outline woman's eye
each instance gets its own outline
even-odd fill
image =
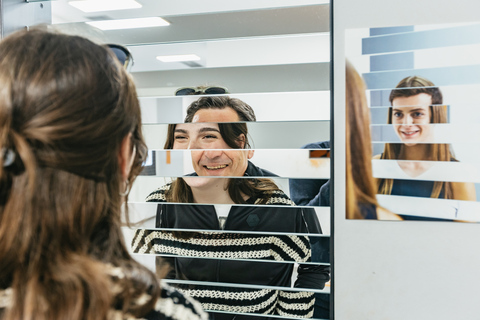
[[[421,112],[415,112],[414,115],[414,117],[418,117],[416,118],[421,117],[425,114]]]
[[[178,140],[185,140],[188,138],[185,136],[175,136],[175,138],[173,139]]]
[[[395,112],[394,111],[393,116],[399,118],[397,117],[401,117],[401,113],[399,112]]]
[[[216,139],[218,138],[214,135],[205,135],[204,138],[207,139]]]

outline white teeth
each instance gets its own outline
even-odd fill
[[[205,166],[207,169],[212,170],[222,169],[228,166],[226,165],[218,165],[220,166],[208,167],[210,166]]]

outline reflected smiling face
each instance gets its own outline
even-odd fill
[[[392,105],[392,122],[395,126],[395,131],[405,145],[410,146],[423,142],[431,142],[433,135],[433,129],[429,126],[431,117],[430,110],[430,106],[432,102],[431,96],[425,93],[420,93],[420,94],[408,97],[398,97],[393,100]]]
[[[200,176],[243,176],[248,166],[248,161],[253,155],[253,150],[240,150],[231,148],[224,140],[221,134],[217,123],[206,123],[194,123],[178,124],[175,129],[175,136],[174,149],[210,149],[208,150],[191,150],[192,162],[195,172]],[[243,149],[244,143],[240,142],[239,147]],[[243,139],[243,134],[238,138]]]

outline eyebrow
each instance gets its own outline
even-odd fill
[[[423,107],[417,107],[419,108],[412,109],[407,112],[413,112],[421,110],[424,111],[422,110],[426,110],[429,108]],[[403,112],[405,111],[399,108],[403,108],[401,107],[397,108],[393,108],[393,111],[399,111]]]
[[[188,131],[184,129],[175,129],[175,131],[173,132],[178,133],[186,133],[184,134],[188,133]]]
[[[219,133],[220,133],[219,129],[212,127],[204,127],[200,129],[199,132],[199,133],[203,133],[213,131]]]

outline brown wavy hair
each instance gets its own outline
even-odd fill
[[[391,91],[389,98],[390,104],[393,104],[393,100],[400,97],[408,97],[417,95],[423,93],[427,94],[431,96],[432,103],[429,107],[430,113],[430,123],[448,123],[447,110],[447,106],[443,105],[443,97],[439,88],[434,85],[434,83],[427,79],[419,76],[410,76],[403,79],[397,84],[396,88]],[[456,161],[452,150],[448,144],[425,144],[428,154],[432,155],[432,161]],[[384,151],[381,156],[381,159],[392,159],[399,160],[406,146],[402,143],[386,143],[384,147]],[[433,187],[431,195],[432,198],[438,198],[444,189],[444,197],[448,199],[453,197],[452,182],[435,181]],[[391,194],[393,186],[393,179],[378,179],[378,192],[381,194]],[[388,114],[388,124],[393,124],[393,108],[390,106]]]
[[[125,187],[119,165],[119,155],[122,142],[129,134],[136,151],[129,179],[130,185],[141,170],[147,149],[142,135],[140,109],[133,81],[109,50],[84,38],[37,30],[19,32],[4,39],[0,44],[0,149],[4,156],[0,160],[0,289],[12,288],[12,302],[3,312],[0,319],[106,319],[113,307],[135,316],[143,316],[154,307],[160,288],[154,274],[133,260],[125,246],[121,229],[121,205],[126,199],[119,194]],[[120,268],[125,276],[114,280],[109,275],[110,268]],[[12,152],[16,157],[11,165],[6,156]],[[150,298],[140,302],[136,299],[146,293]]]
[[[346,215],[347,219],[364,219],[360,207],[365,206],[377,207],[378,205],[376,198],[376,188],[372,173],[372,146],[371,144],[369,112],[365,92],[365,85],[363,80],[351,64],[347,60],[346,65],[346,173]]]

